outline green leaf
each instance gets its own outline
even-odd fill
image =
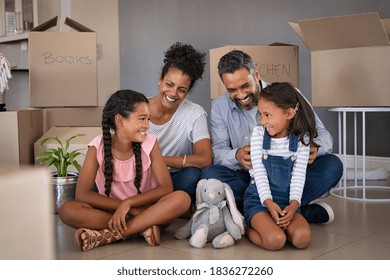
[[[77,137],[83,136],[86,134],[77,134],[72,136],[65,140],[65,143],[60,140],[58,136],[49,137],[44,139],[40,142],[40,146],[42,147],[46,144],[49,139],[55,140],[60,146],[56,148],[51,148],[39,154],[36,158],[41,160],[40,163],[49,166],[53,165],[56,169],[59,177],[67,176],[69,166],[74,166],[79,173],[82,166],[74,159],[83,153],[79,152],[83,149],[77,149],[72,151],[68,151],[72,140]]]
[[[49,157],[52,155],[52,152],[48,151],[44,152],[43,152],[36,157],[38,159],[42,158]]]
[[[81,168],[81,166],[76,160],[72,162],[74,163],[73,164],[78,172],[80,172]]]
[[[59,173],[59,162],[57,161],[55,162],[53,162],[53,164],[55,167],[58,173]]]
[[[49,137],[44,139],[40,142],[39,146],[41,147],[44,146],[46,142],[50,139],[52,138]]]
[[[77,150],[75,150],[69,153],[69,160],[72,161],[73,161],[73,159],[82,154]]]
[[[64,149],[63,143],[61,141],[58,137],[59,136],[54,136],[53,139],[59,143],[61,147],[61,149]]]

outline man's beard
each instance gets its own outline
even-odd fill
[[[250,98],[252,100],[251,104],[245,105],[244,105],[239,101],[243,99],[240,99],[234,98],[233,101],[237,106],[241,108],[246,110],[250,110],[256,103],[254,102],[255,98],[255,95],[252,93],[251,93],[247,95],[246,98]]]
[[[251,109],[255,106],[257,106],[257,104],[260,94],[261,89],[260,88],[260,84],[256,84],[255,88],[255,92],[253,93],[249,93],[246,98],[248,97],[252,99],[252,103],[249,105],[245,105],[247,106],[242,105],[240,101],[238,101],[243,99],[233,99],[233,102],[239,107],[246,110],[250,110]]]

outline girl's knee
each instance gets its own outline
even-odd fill
[[[269,250],[275,251],[277,250],[281,250],[284,246],[286,242],[286,236],[283,231],[279,233],[271,235],[266,238],[264,238],[264,247]]]
[[[71,201],[72,202],[65,202],[60,208],[58,212],[58,215],[61,221],[65,224],[67,224],[67,225],[72,223],[74,219],[74,216],[76,204],[75,203]]]
[[[63,223],[68,225],[72,225],[76,224],[79,220],[80,216],[80,210],[83,208],[92,208],[87,204],[82,202],[74,201],[68,201],[63,204],[60,208],[58,212],[58,215],[60,219]]]
[[[71,214],[76,206],[76,203],[73,201],[69,201],[62,204],[62,205],[59,209],[58,214],[61,220],[62,220]]]
[[[188,193],[184,191],[178,190],[171,193],[171,199],[175,201],[178,207],[185,209],[187,209],[190,207],[191,203],[191,199]]]
[[[302,229],[298,230],[293,234],[291,242],[293,245],[295,247],[299,249],[304,249],[308,247],[310,245],[312,237],[311,235],[311,231],[306,229]]]

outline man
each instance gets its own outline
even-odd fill
[[[249,171],[252,167],[251,162],[249,141],[254,127],[258,124],[257,97],[260,92],[268,84],[261,80],[259,69],[255,66],[251,57],[247,54],[239,50],[234,50],[221,57],[218,66],[218,73],[228,92],[220,96],[213,101],[210,116],[212,147],[214,156],[212,165],[203,170],[202,178],[216,178],[230,185],[234,193],[238,209],[243,209],[243,195],[251,179]],[[301,202],[301,213],[309,223],[330,223],[335,218],[332,208],[324,202],[313,203],[314,200],[327,196],[329,192],[339,181],[342,175],[343,167],[339,158],[332,154],[333,139],[316,114],[316,120],[318,136],[314,141],[321,146],[319,148],[311,147],[304,190]]]

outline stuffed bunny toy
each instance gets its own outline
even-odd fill
[[[189,221],[182,227],[176,231],[175,236],[178,239],[185,239],[190,237],[189,243],[196,248],[204,248],[207,242],[212,242],[213,247],[218,248],[224,248],[235,244],[235,240],[239,240],[244,233],[243,217],[237,209],[235,202],[233,193],[231,189],[227,184],[215,179],[203,179],[198,182],[196,193],[196,202],[197,210]]]

